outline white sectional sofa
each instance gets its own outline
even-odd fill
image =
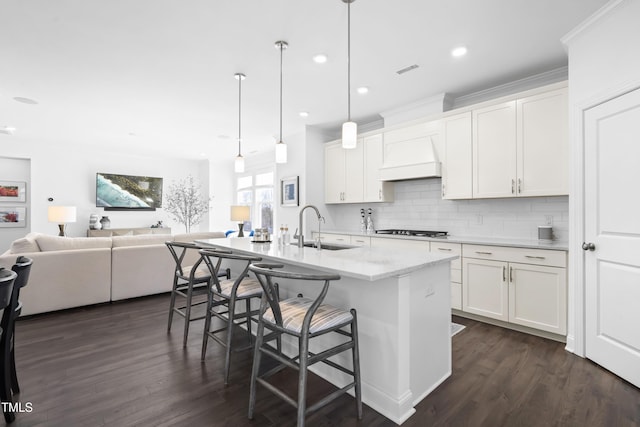
[[[79,238],[62,237],[33,233],[13,242],[10,249],[0,256],[0,267],[11,268],[18,256],[23,255],[34,260],[28,284],[20,293],[23,306],[22,315],[27,315],[166,292],[171,290],[174,268],[174,262],[164,242],[171,240],[186,242],[200,239],[225,237],[222,231],[171,235],[143,235]],[[192,264],[198,255],[194,253],[184,260],[185,264]]]

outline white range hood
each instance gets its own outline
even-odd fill
[[[428,178],[437,177],[441,177],[441,163],[438,158],[434,145],[433,136],[428,136],[404,141],[388,142],[385,137],[384,160],[383,166],[379,172],[379,177],[381,181],[395,181]]]

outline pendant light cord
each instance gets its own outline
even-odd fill
[[[238,154],[239,158],[241,155],[241,87],[242,75],[240,75],[239,77],[238,75],[239,87],[239,111],[238,130]]]
[[[351,101],[351,89],[350,91],[351,83],[350,60],[351,47],[350,32],[350,8],[351,2],[348,2],[348,15],[347,13],[348,21],[348,56],[347,60],[348,68],[348,120],[350,123],[351,119],[350,113],[351,109],[350,107]]]
[[[283,111],[283,107],[282,109],[283,103],[283,55],[284,43],[280,41],[280,124],[280,138],[279,142],[282,142],[282,135]]]

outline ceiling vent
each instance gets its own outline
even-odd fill
[[[404,68],[397,71],[395,72],[399,75],[401,75],[408,72],[418,68],[419,66],[416,64],[414,64]]]

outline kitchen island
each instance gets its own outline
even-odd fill
[[[266,261],[284,264],[286,270],[304,272],[327,272],[341,274],[341,280],[332,283],[325,302],[345,309],[356,308],[358,317],[363,402],[399,425],[415,412],[414,406],[430,393],[451,374],[451,356],[450,263],[456,256],[429,254],[361,247],[336,250],[291,246],[281,247],[268,243],[253,243],[250,238],[196,240],[201,245],[261,256]],[[279,281],[282,299],[301,293],[313,298],[315,290],[308,283]],[[323,364],[312,366],[312,371],[339,387],[349,382],[347,377]],[[349,355],[338,355],[341,364],[350,365]],[[315,344],[323,346],[321,340]]]

